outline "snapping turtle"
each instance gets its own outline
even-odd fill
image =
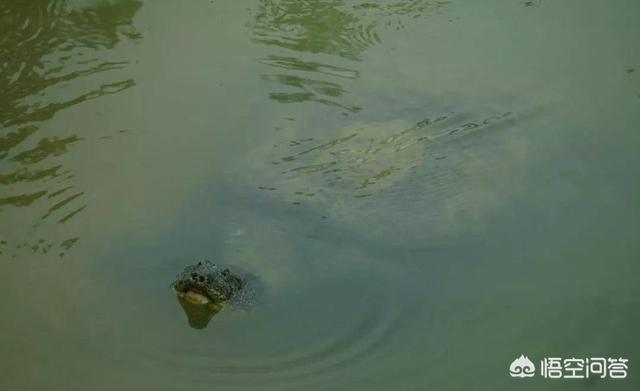
[[[245,284],[242,278],[234,274],[228,269],[217,265],[209,261],[203,261],[196,264],[187,266],[181,273],[177,275],[176,280],[171,285],[177,295],[178,300],[183,308],[192,327],[198,329],[205,328],[213,316],[222,309],[224,303],[229,301],[238,296]]]

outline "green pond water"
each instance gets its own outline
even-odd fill
[[[104,1],[0,1],[0,390],[640,390],[640,139],[640,3],[636,0],[534,0],[440,1],[402,0]],[[202,331],[191,328],[169,284],[186,265],[206,258],[253,274],[259,282],[255,300],[248,308],[226,307]],[[508,365],[523,353],[538,366],[543,357],[608,357],[629,359],[627,379],[545,379],[538,373],[531,379],[511,378]]]

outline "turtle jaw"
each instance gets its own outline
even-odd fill
[[[178,296],[183,299],[194,305],[206,305],[212,302],[207,296],[193,290],[189,290],[185,292],[177,292]]]
[[[224,296],[214,289],[207,289],[206,287],[199,283],[188,280],[183,280],[177,282],[174,286],[174,290],[178,296],[196,305],[203,305],[211,303],[216,305],[225,301]]]

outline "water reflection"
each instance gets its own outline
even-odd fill
[[[209,323],[212,318],[222,309],[222,305],[218,303],[216,304],[210,302],[205,304],[195,303],[189,300],[184,295],[177,295],[177,299],[184,311],[190,326],[196,329],[204,329]]]
[[[364,50],[380,41],[375,30],[375,23],[369,23],[360,19],[358,15],[345,7],[344,1],[339,0],[329,1],[309,0],[305,1],[289,0],[278,1],[262,0],[260,8],[260,12],[257,16],[253,39],[262,43],[301,52],[322,53],[354,60],[359,60]]]
[[[355,79],[359,77],[359,72],[348,68],[314,62],[300,60],[293,57],[275,56],[269,56],[261,61],[261,62],[267,65],[296,71],[300,71],[320,73],[327,75],[349,79]]]
[[[448,1],[405,0],[407,1],[385,2],[364,2],[353,5],[353,9],[364,10],[378,16],[389,17],[396,16],[407,16],[415,19],[427,15],[444,13],[449,3]]]
[[[72,169],[67,167],[62,158],[84,140],[82,129],[54,129],[49,122],[57,113],[86,101],[125,90],[135,85],[134,79],[119,76],[105,83],[103,76],[94,84],[86,81],[94,75],[112,75],[109,71],[121,70],[129,64],[129,60],[113,59],[112,49],[123,39],[135,41],[141,37],[132,25],[132,19],[142,5],[138,0],[111,1],[80,8],[65,1],[40,0],[27,2],[0,2],[0,88],[3,92],[3,98],[0,102],[0,159],[2,163],[0,171],[0,212],[11,215],[13,211],[7,208],[28,208],[27,216],[41,215],[39,219],[10,218],[16,230],[21,224],[23,229],[37,228],[45,219],[64,224],[87,207],[82,198],[84,191],[78,191],[65,197],[65,193],[75,188]],[[55,243],[41,239],[36,243],[30,243],[17,239],[15,244],[5,243],[3,252],[12,247],[16,250],[24,248],[47,252],[54,247],[60,248],[59,255],[70,249],[79,238],[75,237]],[[46,132],[40,138],[36,137],[40,131]],[[85,87],[92,84],[97,87]]]
[[[400,1],[383,4],[370,2],[351,4],[342,0],[327,1],[309,0],[284,0],[278,1],[262,0],[254,24],[253,37],[254,41],[279,48],[276,54],[260,59],[262,63],[288,71],[284,73],[263,75],[263,79],[276,83],[286,90],[269,93],[270,98],[281,103],[315,102],[340,109],[345,113],[357,113],[363,108],[347,97],[348,91],[345,85],[348,80],[358,78],[360,73],[356,65],[367,49],[382,44],[379,27],[392,25],[398,28],[406,21],[424,15],[440,12],[447,2],[416,1]],[[303,54],[314,59],[301,59],[294,56]],[[334,63],[327,63],[327,56],[331,57]]]

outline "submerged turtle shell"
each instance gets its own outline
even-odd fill
[[[407,121],[396,120],[383,123],[377,123],[345,128],[337,138],[323,142],[308,139],[289,143],[293,150],[286,156],[281,157],[273,162],[288,181],[287,186],[295,196],[324,198],[357,197],[366,196],[389,185],[409,172],[410,168],[424,159],[427,137],[420,131],[431,123],[428,119],[413,125]]]
[[[471,120],[466,116],[449,113],[415,122],[404,120],[394,120],[385,122],[350,126],[324,140],[310,138],[278,143],[275,151],[281,155],[271,161],[278,174],[266,190],[276,190],[294,203],[327,202],[333,210],[344,203],[347,208],[354,198],[370,197],[385,190],[418,171],[423,171],[428,161],[443,159],[447,144],[502,120],[512,114],[507,112],[480,120]]]
[[[462,228],[468,215],[479,216],[483,207],[493,207],[495,189],[490,187],[490,175],[497,175],[496,170],[490,171],[502,162],[517,159],[518,145],[509,144],[510,140],[496,131],[509,128],[517,117],[510,112],[498,112],[492,109],[475,114],[443,112],[419,121],[402,119],[368,124],[359,124],[325,132],[313,132],[319,136],[278,141],[267,153],[269,161],[260,190],[267,190],[270,196],[294,205],[307,206],[305,210],[366,235],[400,243],[409,239],[406,235],[413,233],[412,239],[419,240],[427,226],[434,232],[450,232]],[[309,134],[308,129],[284,129],[290,134]]]

